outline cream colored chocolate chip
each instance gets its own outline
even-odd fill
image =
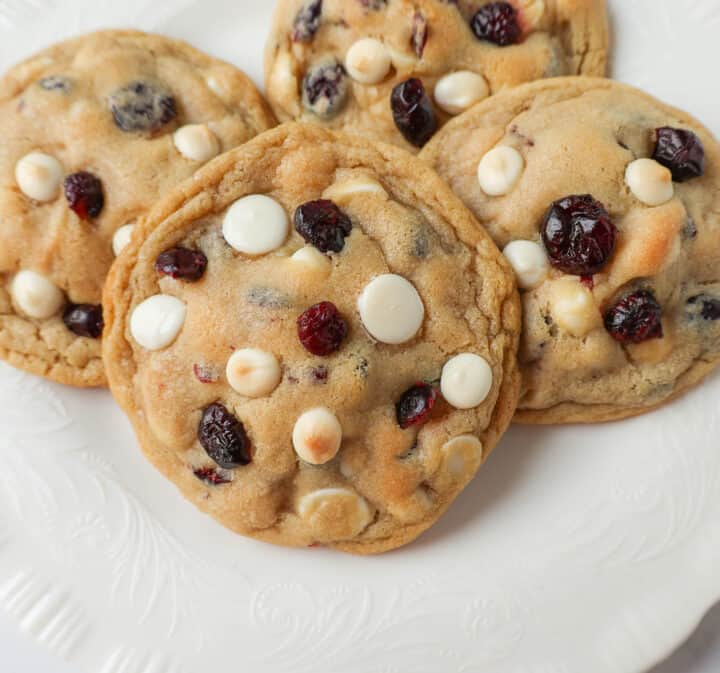
[[[242,253],[253,255],[261,255],[272,251],[282,246],[287,238],[289,229],[289,223],[287,214],[282,206],[272,198],[262,195],[250,195],[236,201],[228,210],[223,221],[223,236],[230,246]]]
[[[470,71],[458,71],[444,76],[437,82],[434,92],[435,101],[447,114],[456,115],[462,113],[489,95],[489,85],[483,76]]]
[[[12,282],[11,289],[12,298],[19,309],[27,316],[37,319],[47,319],[58,313],[65,301],[63,292],[50,280],[44,276],[36,272],[28,270],[23,270],[16,274]]]
[[[292,262],[301,265],[306,268],[324,274],[329,274],[332,267],[330,259],[313,246],[307,245],[294,253],[290,258]]]
[[[354,537],[360,534],[372,521],[372,511],[366,500],[352,490],[345,488],[325,488],[308,493],[300,499],[297,509],[299,517],[307,523],[311,530],[317,531],[325,539],[345,539]]]
[[[326,408],[320,407],[309,410],[302,414],[295,424],[292,438],[295,451],[302,460],[314,465],[322,465],[333,459],[339,451],[342,441],[342,428],[336,416]]]
[[[454,357],[445,364],[441,377],[441,392],[446,401],[454,407],[460,409],[470,409],[478,406],[484,402],[492,389],[493,381],[493,373],[491,367],[484,358],[475,354],[465,353]]]
[[[488,196],[500,196],[508,194],[513,188],[523,173],[525,165],[522,155],[514,148],[507,146],[500,146],[491,150],[483,156],[478,166],[478,180],[481,188]]]
[[[369,178],[362,177],[349,179],[338,182],[328,187],[322,195],[324,199],[328,199],[335,202],[339,205],[350,197],[360,194],[375,194],[386,197],[388,192],[376,181]]]
[[[173,138],[174,144],[179,153],[186,158],[194,161],[205,162],[214,157],[220,152],[220,145],[217,137],[205,124],[190,124],[182,127],[175,131]]]
[[[28,197],[37,201],[44,202],[50,201],[56,198],[60,189],[64,176],[63,167],[55,157],[41,152],[31,152],[18,161],[15,168],[15,177],[20,190]]]
[[[369,333],[378,341],[389,344],[400,344],[408,341],[415,337],[422,325],[425,313],[424,305],[415,287],[403,277],[393,274],[385,274],[375,278],[365,287],[358,301],[358,306],[362,322]]]
[[[600,325],[600,312],[593,296],[589,289],[584,286],[577,280],[569,278],[562,278],[552,283],[549,289],[550,310],[554,321],[561,329],[577,337],[582,337]]]
[[[186,316],[187,309],[185,304],[175,297],[158,294],[150,297],[134,308],[130,321],[130,332],[139,345],[148,350],[155,351],[164,349],[174,342],[183,326]]]
[[[523,289],[534,289],[547,278],[549,267],[548,257],[544,248],[536,242],[525,240],[515,240],[506,246],[503,253],[515,272],[519,287]]]
[[[134,224],[128,224],[120,227],[113,236],[112,243],[113,255],[118,256],[125,247],[130,243],[135,226]]]
[[[354,80],[363,84],[375,84],[381,82],[387,75],[391,67],[391,56],[383,43],[376,39],[370,38],[365,38],[357,41],[351,46],[346,55],[345,64],[348,73]]]
[[[442,448],[445,468],[452,476],[472,475],[478,469],[483,457],[483,444],[478,438],[472,435],[463,435],[448,441]]]
[[[264,397],[272,393],[281,381],[282,375],[280,364],[274,355],[259,349],[247,348],[235,351],[228,361],[226,368],[226,376],[229,384],[237,392],[242,395],[253,398]]]
[[[649,206],[659,206],[671,200],[674,195],[674,188],[671,171],[653,159],[643,158],[631,162],[627,167],[625,177],[626,184],[637,199]]]

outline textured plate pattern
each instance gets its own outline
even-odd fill
[[[319,550],[287,551],[235,537],[195,511],[138,454],[128,425],[105,392],[63,390],[0,365],[0,606],[32,637],[56,654],[97,673],[231,673],[240,669],[266,673],[639,673],[682,641],[720,592],[720,524],[719,377],[674,405],[648,417],[595,429],[516,429],[443,521],[412,547],[377,559],[355,559]],[[272,3],[253,0],[188,0],[101,2],[91,0],[0,0],[0,63],[4,67],[59,38],[101,26],[126,25],[169,33],[241,65],[259,80],[262,45]],[[616,75],[691,110],[718,133],[717,94],[707,87],[705,66],[716,62],[720,7],[716,0],[682,3],[651,0],[612,1],[617,36]]]

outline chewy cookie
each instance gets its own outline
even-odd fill
[[[331,128],[357,132],[417,152],[444,122],[495,92],[535,79],[566,75],[605,75],[608,46],[608,20],[605,0],[513,0],[507,3],[476,0],[279,0],[266,52],[266,89],[278,119],[319,123]]]
[[[422,156],[439,171],[495,238],[514,267],[524,294],[524,329],[521,351],[524,387],[517,419],[533,423],[593,422],[636,415],[660,405],[693,386],[717,365],[720,355],[720,149],[714,137],[693,118],[627,86],[600,79],[568,78],[533,83],[498,95],[451,122],[425,149]]]
[[[108,324],[103,351],[112,392],[131,418],[145,453],[196,505],[236,532],[274,543],[297,546],[319,543],[356,553],[377,553],[406,544],[434,523],[467,484],[498,441],[512,417],[519,389],[516,355],[521,311],[510,267],[472,217],[436,174],[402,151],[306,125],[290,124],[269,132],[209,164],[153,211],[139,236],[113,267],[104,295]]]
[[[11,69],[0,83],[0,125],[5,129],[0,155],[0,356],[16,366],[65,384],[95,386],[105,383],[99,340],[104,325],[100,305],[103,282],[115,255],[130,238],[133,223],[169,189],[219,152],[236,146],[274,125],[274,118],[249,78],[235,68],[209,57],[186,44],[163,37],[128,31],[110,31],[87,35],[55,46]]]

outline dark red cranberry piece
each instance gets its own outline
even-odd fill
[[[313,306],[303,313],[297,320],[298,334],[299,339],[303,346],[311,353],[318,356],[327,356],[337,351],[348,334],[348,326],[335,305],[330,302],[322,302]]]
[[[423,147],[430,139],[437,129],[437,119],[430,100],[421,81],[415,77],[401,83],[394,88],[391,95],[391,106],[395,124],[407,141],[417,147]]]
[[[332,201],[322,199],[305,203],[297,208],[294,215],[294,224],[297,231],[305,241],[311,244],[323,253],[333,252],[338,253],[344,249],[345,239],[351,233],[352,224],[348,216]]]
[[[472,18],[471,25],[473,32],[479,40],[491,42],[499,46],[506,46],[515,44],[519,42],[522,34],[517,11],[509,2],[492,2],[480,8],[478,12]]]
[[[705,295],[701,295],[690,298],[687,303],[693,308],[693,312],[700,316],[704,321],[715,321],[720,320],[720,299],[719,299]]]
[[[302,7],[296,16],[293,25],[292,39],[296,42],[311,42],[320,26],[322,11],[322,0],[311,0]]]
[[[420,59],[422,58],[428,38],[428,24],[427,20],[422,12],[418,10],[414,13],[413,24],[413,29],[411,41],[411,44],[416,55]]]
[[[303,103],[306,109],[323,119],[330,119],[340,112],[346,103],[349,91],[346,72],[344,66],[334,58],[329,58],[321,61],[313,66],[306,74],[303,81]]]
[[[396,406],[396,415],[398,423],[402,429],[406,429],[412,426],[424,423],[428,418],[437,400],[437,391],[431,386],[424,383],[417,383],[403,394]]]
[[[542,229],[542,237],[552,266],[566,273],[582,276],[594,275],[603,269],[609,260],[615,248],[617,233],[616,227],[602,204],[589,195],[569,196],[552,204],[545,217]]]
[[[252,459],[250,448],[250,442],[243,425],[222,403],[213,403],[204,410],[198,429],[198,438],[200,443],[212,460],[221,467],[225,469],[232,469],[249,464]]]
[[[154,132],[177,117],[177,108],[175,99],[167,89],[158,85],[142,81],[135,81],[117,90],[110,96],[109,105],[116,125],[125,132]]]
[[[206,270],[208,261],[203,252],[182,247],[174,247],[160,254],[155,263],[155,268],[158,274],[169,276],[175,279],[180,279],[189,282],[196,282],[202,278]]]
[[[313,381],[318,384],[324,384],[327,382],[329,374],[327,367],[323,366],[319,366],[311,370],[311,377]]]
[[[663,337],[662,316],[662,309],[651,290],[639,290],[621,299],[612,309],[605,314],[604,320],[606,329],[615,340],[621,343],[639,343],[652,339]]]
[[[203,364],[195,363],[193,366],[193,373],[197,380],[204,384],[209,384],[217,382],[219,378],[217,373],[213,367]]]
[[[656,129],[656,146],[654,151],[653,158],[671,171],[674,181],[683,182],[703,175],[705,166],[705,154],[703,144],[695,133],[688,130],[665,127]]]
[[[104,205],[104,196],[101,181],[94,175],[84,170],[67,176],[64,182],[64,193],[70,208],[83,220],[99,217]]]
[[[79,304],[70,304],[66,308],[63,314],[63,322],[69,330],[78,336],[97,339],[102,335],[104,324],[102,309],[101,305]]]
[[[213,467],[204,467],[193,470],[193,472],[196,478],[210,485],[223,485],[231,483],[231,479],[228,478]]]

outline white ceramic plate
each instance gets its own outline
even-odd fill
[[[720,376],[661,412],[632,421],[594,428],[513,429],[487,466],[440,524],[409,548],[378,558],[360,559],[320,550],[288,551],[237,538],[197,512],[141,458],[127,423],[105,392],[65,390],[0,365],[0,604],[27,633],[59,655],[94,673],[431,673],[639,673],[681,642],[720,593],[720,412]],[[102,26],[133,26],[177,36],[242,66],[259,80],[262,47],[272,3],[266,0],[3,0],[0,4],[0,63],[3,67],[60,38]],[[616,37],[615,74],[689,110],[719,132],[717,73],[720,8],[717,0],[616,0],[613,4]]]

